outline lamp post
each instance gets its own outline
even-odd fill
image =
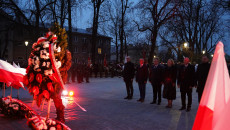
[[[188,47],[188,43],[186,41],[184,44],[184,48],[187,48]]]
[[[202,54],[205,54],[205,50],[204,51],[203,49]]]
[[[27,57],[27,47],[29,43],[28,41],[25,41],[26,51],[26,62],[28,58]]]

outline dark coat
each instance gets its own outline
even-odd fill
[[[204,87],[206,82],[210,67],[210,64],[208,63],[201,63],[203,64],[199,64],[197,68],[196,77],[196,81],[198,82],[197,91],[198,92],[203,92]]]
[[[163,66],[159,64],[155,69],[155,66],[153,65],[151,66],[150,71],[149,80],[152,84],[156,83],[157,84],[161,84],[163,81],[163,73],[164,67]]]
[[[135,68],[133,63],[131,62],[127,62],[124,67],[123,75],[124,81],[129,81],[134,78],[135,72]]]
[[[178,79],[178,83],[180,86],[180,91],[182,92],[186,92],[191,91],[193,90],[188,87],[193,87],[195,84],[196,86],[195,81],[195,67],[193,65],[189,64],[188,65],[186,68],[185,65],[182,65],[179,70]]]
[[[141,83],[147,83],[149,72],[148,71],[148,67],[144,64],[141,68],[140,65],[137,67],[136,78],[136,82]]]
[[[169,100],[172,100],[176,98],[176,87],[172,85],[174,84],[175,86],[177,75],[177,70],[176,66],[169,67],[167,66],[164,70],[164,74],[163,78],[164,84],[163,94],[163,98],[165,98]]]
[[[67,82],[67,78],[68,76],[67,72],[70,68],[72,64],[72,59],[71,52],[70,51],[66,49],[65,55],[62,61],[62,65],[59,69],[63,82],[66,83]]]

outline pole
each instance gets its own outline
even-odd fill
[[[51,102],[51,98],[50,100],[49,98],[48,105],[47,118],[48,119],[49,119],[50,113]]]
[[[5,83],[3,83],[3,93],[2,97],[5,97]]]
[[[19,90],[18,88],[17,97],[19,100]]]
[[[11,88],[11,92],[10,96],[12,97],[12,85]]]

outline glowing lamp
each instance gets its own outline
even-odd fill
[[[67,90],[63,90],[62,95],[66,96],[67,94],[68,96],[68,91]]]
[[[70,90],[69,95],[71,98],[74,94],[74,92],[72,91],[71,92]]]

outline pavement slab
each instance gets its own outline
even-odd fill
[[[167,104],[167,100],[162,98],[162,102],[161,105],[151,104],[150,103],[153,99],[152,87],[150,83],[147,83],[146,90],[146,98],[144,103],[137,102],[136,100],[139,99],[139,91],[137,83],[133,81],[134,91],[134,95],[132,100],[127,100],[123,99],[126,95],[126,88],[122,78],[91,78],[89,83],[82,82],[81,84],[75,83],[66,84],[66,88],[69,90],[73,90],[75,94],[74,97],[63,97],[63,102],[65,106],[65,113],[66,125],[72,129],[85,130],[191,130],[193,125],[197,110],[198,104],[197,93],[193,89],[193,99],[192,110],[189,112],[178,110],[181,106],[181,101],[179,89],[177,87],[177,93],[176,100],[173,101],[173,107],[170,109],[165,107]],[[22,130],[29,129],[26,124],[26,119],[14,119],[5,117],[2,115],[0,115],[0,129],[24,129]],[[20,94],[19,96],[21,100],[30,106],[32,105],[32,96],[30,96],[27,90],[20,89]],[[45,117],[47,113],[47,103],[45,103],[43,112],[42,110],[36,106],[32,107],[36,112]],[[52,102],[51,108],[51,112],[50,117],[54,118],[56,117],[54,104]],[[17,97],[17,90],[13,89],[13,97]],[[88,111],[82,111],[77,104],[79,104]],[[6,91],[6,95],[10,95],[10,90],[9,87]],[[2,96],[2,91],[0,91],[0,96]]]

